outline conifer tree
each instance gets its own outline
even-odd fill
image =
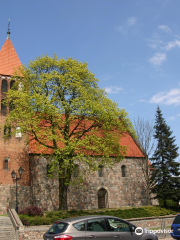
[[[180,173],[180,164],[177,160],[178,155],[178,147],[175,143],[175,136],[172,137],[172,132],[164,119],[159,106],[157,108],[155,126],[154,125],[155,131],[154,137],[157,141],[157,144],[152,160],[153,161],[152,166],[151,182],[152,186],[152,191],[155,195],[155,198],[163,200],[163,205],[166,206],[167,204],[167,199],[170,199],[176,201],[180,200],[180,181],[179,177]]]

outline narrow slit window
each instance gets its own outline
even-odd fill
[[[7,92],[7,80],[2,80],[1,93],[4,94],[2,93]]]
[[[103,166],[101,164],[98,168],[98,175],[99,177],[103,177]]]
[[[4,136],[7,136],[5,135],[10,136],[11,134],[11,127],[10,126],[6,126],[5,124],[4,129]]]
[[[5,159],[4,162],[4,169],[8,169],[8,159]]]
[[[124,164],[121,168],[122,173],[122,177],[126,177],[126,166]]]
[[[10,83],[10,90],[12,88],[15,82],[13,79]]]
[[[5,113],[6,115],[7,109],[3,98],[1,101],[1,111],[4,115]]]

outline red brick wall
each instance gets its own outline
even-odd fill
[[[3,126],[5,122],[5,116],[1,111],[1,105],[0,108],[0,126],[2,127],[0,133],[0,185],[13,185],[15,184],[11,176],[11,172],[14,170],[18,174],[18,170],[21,166],[23,168],[23,172],[22,177],[18,182],[20,185],[27,186],[29,185],[29,161],[28,148],[25,143],[25,137],[17,138],[13,136],[9,137],[9,139],[5,141],[4,140],[3,135],[4,133]],[[10,77],[4,76],[0,76],[0,102],[5,96],[1,92],[2,79],[6,79],[8,84],[8,89],[10,89],[10,81],[11,81]],[[5,158],[8,159],[8,169],[4,169],[4,162]]]

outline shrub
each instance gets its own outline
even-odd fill
[[[32,216],[43,216],[43,212],[42,209],[36,206],[31,206],[24,208],[24,209],[19,211],[19,214],[27,215]]]
[[[22,224],[26,226],[30,226],[30,224],[26,218],[21,218]]]

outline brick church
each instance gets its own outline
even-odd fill
[[[25,144],[25,138],[19,133],[15,136],[10,136],[5,142],[3,136],[5,132],[11,130],[2,127],[0,134],[0,214],[5,214],[8,206],[15,209],[16,203],[16,183],[12,177],[12,171],[16,173],[17,180],[18,190],[18,202],[19,210],[32,204],[42,207],[45,211],[58,209],[58,180],[48,178],[47,173],[47,161],[46,156],[42,157],[39,153],[35,151]],[[99,171],[91,173],[87,177],[83,187],[77,187],[70,186],[68,190],[68,209],[76,209],[115,208],[123,206],[138,206],[147,205],[147,197],[145,185],[143,179],[143,175],[142,164],[145,159],[142,152],[130,135],[127,135],[120,140],[122,145],[128,146],[128,151],[123,161],[114,165],[112,169],[100,167]],[[3,102],[7,91],[12,87],[15,80],[11,78],[14,72],[21,64],[20,60],[12,43],[8,33],[8,36],[0,51],[0,126],[4,125],[6,116],[10,109],[5,106]],[[20,179],[19,170],[24,169]]]

